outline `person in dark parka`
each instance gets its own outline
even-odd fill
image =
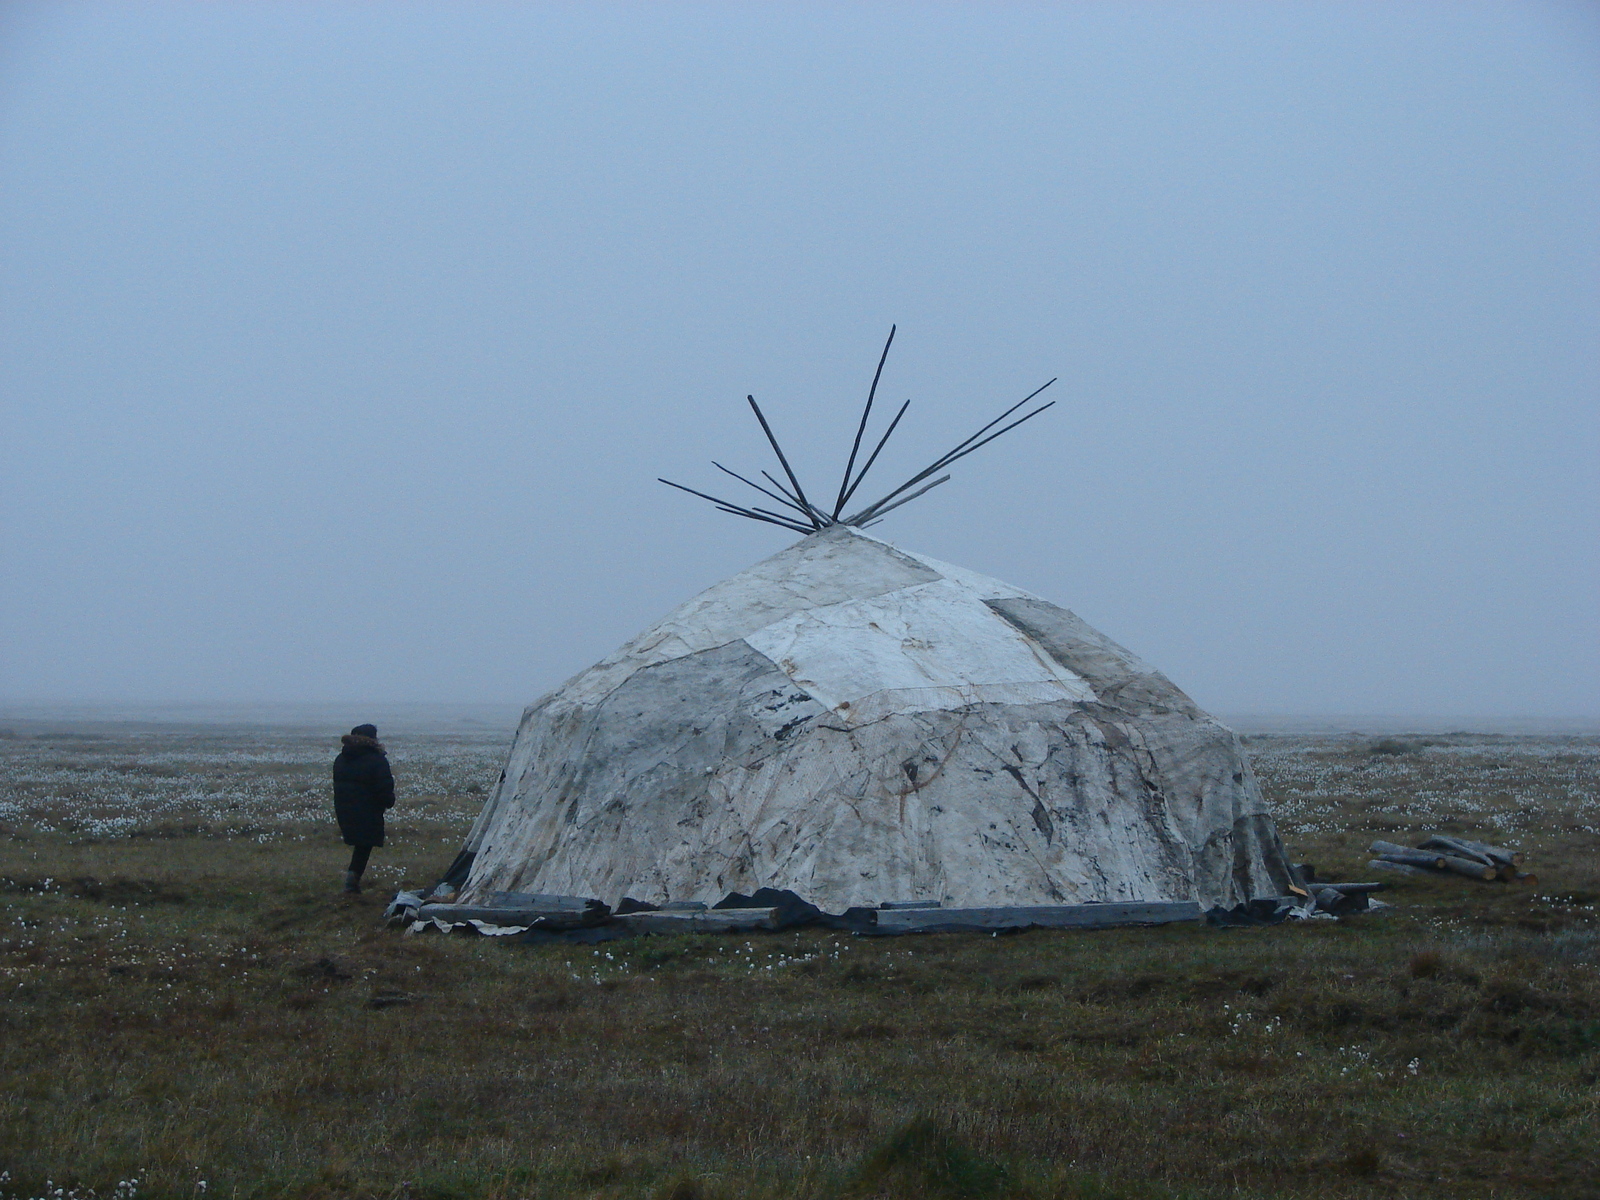
[[[344,876],[344,891],[357,894],[372,849],[384,844],[384,812],[395,805],[394,779],[383,746],[377,739],[376,726],[362,723],[341,738],[343,747],[332,767],[335,812],[344,843],[353,848],[349,866]]]

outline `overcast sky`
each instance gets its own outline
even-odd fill
[[[900,325],[880,395],[914,405],[878,471],[886,488],[1053,375],[1057,408],[957,466],[954,480],[874,530],[900,544],[1011,581],[1070,607],[1221,712],[1600,715],[1600,25],[1595,6],[1534,3],[903,5],[72,4],[55,1],[0,13],[0,700],[528,702],[700,589],[785,546],[791,534],[729,517],[655,482],[658,474],[720,491],[710,459],[774,471],[742,398],[762,399],[804,479],[834,487],[884,334]]]

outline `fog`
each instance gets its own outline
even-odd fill
[[[1054,375],[1055,409],[957,465],[953,481],[891,515],[874,533],[1066,604],[1221,713],[1600,717],[1600,21],[1592,6],[1536,4],[631,5],[10,4],[0,17],[0,700],[8,704],[525,704],[684,599],[794,540],[661,486],[657,475],[726,495],[712,457],[738,470],[777,469],[743,400],[757,396],[805,481],[835,489],[884,335],[899,325],[879,401],[914,403],[873,477],[887,489]]]

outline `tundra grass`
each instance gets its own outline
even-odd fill
[[[1365,843],[1439,828],[1525,848],[1537,888],[1399,877],[1383,914],[1254,929],[1177,928],[870,939],[823,932],[637,939],[590,947],[400,933],[380,920],[387,892],[427,880],[449,859],[501,764],[498,739],[418,738],[391,748],[402,795],[368,895],[337,894],[344,854],[327,822],[327,741],[268,731],[126,730],[66,738],[41,726],[0,741],[0,1196],[366,1197],[407,1200],[537,1197],[1126,1197],[1538,1197],[1579,1200],[1600,1193],[1600,943],[1596,797],[1600,748],[1593,739],[1457,738],[1376,750],[1362,739],[1266,738],[1250,745],[1289,844],[1326,876],[1367,877]]]

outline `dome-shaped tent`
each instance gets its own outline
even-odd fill
[[[1016,417],[1053,379],[880,499],[847,516],[845,510],[908,409],[906,400],[857,470],[893,330],[889,331],[834,501],[821,506],[808,497],[754,397],[748,398],[788,482],[762,471],[766,485],[715,465],[780,507],[749,507],[675,484],[730,513],[805,533],[804,540],[701,594],[526,710],[501,779],[446,879],[465,909],[503,893],[714,903],[734,892],[789,891],[824,911],[921,901],[956,909],[1034,908],[1120,901],[1229,906],[1298,891],[1239,741],[1161,675],[1065,610],[1011,586],[894,547],[862,530],[950,478],[944,469],[1053,406],[1050,401]]]
[[[1064,609],[1010,586],[896,547],[837,522],[703,593],[531,706],[522,718],[503,777],[469,835],[470,869],[460,901],[470,904],[498,891],[705,902],[763,887],[786,889],[827,911],[894,901],[940,901],[951,907],[1194,900],[1209,908],[1291,892],[1288,864],[1238,739],[1159,673]]]

